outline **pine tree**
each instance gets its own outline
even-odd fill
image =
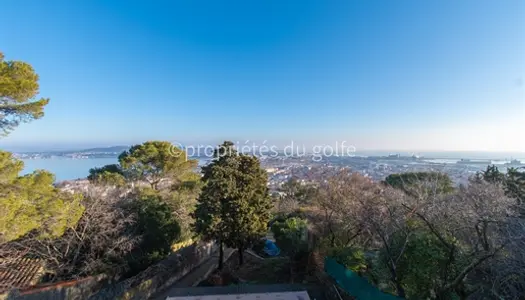
[[[48,98],[35,99],[39,91],[39,77],[30,64],[20,61],[8,61],[4,60],[4,56],[0,51],[0,136],[6,135],[21,123],[30,121],[43,117],[43,109],[49,102]]]
[[[249,247],[253,242],[266,234],[267,226],[270,216],[271,201],[267,190],[267,174],[260,166],[259,160],[255,157],[237,153],[231,142],[225,142],[215,150],[215,159],[207,166],[203,168],[203,180],[205,184],[198,200],[197,208],[195,212],[195,226],[196,232],[206,239],[218,241],[220,247],[219,268],[222,268],[223,252],[223,244],[239,250],[239,263],[243,264],[243,251]]]

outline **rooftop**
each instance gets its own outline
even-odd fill
[[[173,289],[165,300],[254,300],[299,300],[322,299],[323,292],[319,288],[301,284],[282,284],[260,285],[245,284],[245,285],[220,286],[210,287],[197,287]]]
[[[9,260],[5,259],[0,262],[0,294],[12,288],[20,289],[32,286],[38,283],[44,271],[44,264],[42,260],[24,257]]]

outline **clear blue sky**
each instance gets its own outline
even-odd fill
[[[525,151],[525,1],[390,0],[294,1],[197,1],[42,1],[6,0],[1,3],[0,49],[8,59],[28,61],[41,76],[41,95],[52,98],[43,119],[22,125],[8,137],[0,140],[0,148],[71,148],[138,143],[151,138],[188,143],[249,140],[280,144],[293,140],[308,144],[331,143],[343,140],[359,149],[466,150]]]

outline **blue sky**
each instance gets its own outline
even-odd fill
[[[51,149],[130,144],[152,139],[159,139],[189,143],[214,143],[222,140],[266,142],[286,146],[291,140],[312,145],[345,141],[359,149],[525,151],[525,1],[457,1],[453,0],[413,1],[347,1],[197,1],[40,1],[8,0],[2,2],[2,25],[0,29],[0,49],[8,59],[28,61],[41,76],[41,95],[52,98],[44,118],[21,126],[6,138],[0,139],[0,147],[13,150],[32,148]]]

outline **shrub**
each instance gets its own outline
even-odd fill
[[[281,249],[283,251],[293,258],[297,254],[301,252],[306,251],[308,246],[306,241],[307,231],[307,221],[303,219],[292,217],[294,218],[289,218],[283,221],[277,221],[272,225],[271,229],[273,233],[276,240],[277,244]]]
[[[349,247],[343,247],[341,248],[335,248],[330,251],[330,256],[334,258],[338,262],[346,267],[346,268],[359,273],[363,271],[367,268],[366,260],[364,251],[362,249]]]

